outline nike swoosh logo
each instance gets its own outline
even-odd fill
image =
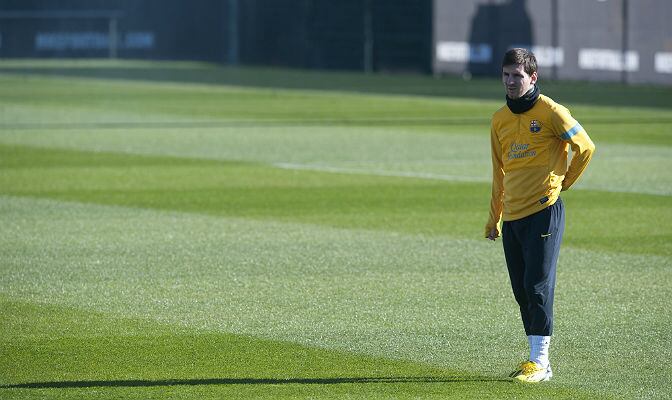
[[[549,237],[553,234],[551,233],[547,233],[549,234],[541,234],[541,238],[544,238]]]

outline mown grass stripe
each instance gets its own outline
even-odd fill
[[[11,217],[3,228],[1,291],[13,298],[73,306],[132,318],[155,319],[204,334],[223,331],[372,356],[407,360],[443,367],[462,366],[461,370],[480,376],[503,377],[525,351],[518,320],[512,306],[500,249],[483,240],[473,241],[267,222],[35,200],[5,198],[3,214]],[[581,387],[591,372],[595,336],[599,338],[603,361],[613,366],[605,383],[594,377],[603,393],[634,393],[635,388],[623,384],[621,364],[631,363],[652,351],[666,355],[665,339],[670,330],[655,317],[665,315],[666,302],[652,303],[652,296],[664,296],[670,290],[661,283],[668,281],[667,258],[566,250],[561,258],[554,360],[559,371],[570,367],[581,374],[559,374],[551,391]],[[468,339],[479,335],[490,344],[487,360],[474,356],[484,341]],[[630,314],[646,304],[651,314]],[[140,345],[151,349],[154,335]],[[85,349],[86,340],[76,338],[77,347]]]
[[[543,93],[568,106],[599,148],[581,184],[585,189],[634,190],[637,194],[575,189],[563,194],[569,215],[559,268],[552,359],[556,375],[549,385],[522,387],[497,381],[526,356],[526,343],[508,284],[501,246],[481,238],[490,189],[488,182],[467,182],[276,168],[278,163],[394,173],[489,177],[488,118],[502,103],[501,86],[490,80],[461,81],[254,69],[228,69],[210,65],[124,62],[74,63],[25,61],[0,63],[2,123],[16,128],[0,131],[0,291],[8,301],[0,303],[0,378],[0,385],[88,385],[107,382],[116,386],[0,388],[2,398],[469,398],[670,398],[671,368],[656,361],[671,358],[668,322],[672,216],[667,196],[641,194],[668,190],[672,140],[669,91],[596,84],[544,85]],[[371,382],[366,379],[405,379],[442,378],[445,382]],[[309,125],[271,126],[268,121],[318,121]],[[359,379],[363,381],[327,384],[307,383],[317,380]],[[649,372],[632,377],[633,364]],[[213,380],[255,384],[211,384]],[[447,381],[464,377],[473,381]]]
[[[4,167],[0,179],[0,194],[48,198],[101,204],[191,212],[204,214],[295,222],[359,229],[367,229],[472,238],[480,239],[484,216],[487,211],[490,186],[488,182],[460,182],[436,180],[405,176],[344,173],[340,171],[287,170],[256,163],[173,157],[159,157],[118,153],[88,152],[15,146],[0,146],[0,165]],[[668,206],[667,196],[661,196],[586,190],[578,190],[562,194],[568,206],[568,232],[564,243],[569,246],[645,254],[672,255],[671,235],[672,211]],[[634,241],[630,237],[647,239]],[[596,223],[608,220],[610,224]]]

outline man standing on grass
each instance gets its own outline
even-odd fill
[[[502,79],[506,93],[506,104],[493,115],[491,127],[491,145],[493,168],[492,192],[489,219],[485,229],[485,237],[493,241],[502,234],[505,257],[515,299],[519,306],[530,349],[529,359],[521,364],[510,376],[520,382],[539,382],[549,380],[552,376],[549,355],[550,338],[553,330],[553,303],[557,263],[565,222],[564,207],[559,194],[573,185],[588,165],[595,147],[588,135],[566,108],[541,94],[536,83],[538,79],[536,57],[525,49],[517,48],[507,51],[502,62]],[[568,147],[572,149],[572,159],[568,168]]]

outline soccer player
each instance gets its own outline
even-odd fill
[[[537,85],[538,75],[535,55],[525,49],[515,48],[505,54],[502,64],[502,80],[506,93],[506,104],[493,115],[491,126],[491,146],[493,169],[492,191],[489,218],[485,230],[485,237],[493,241],[502,234],[505,257],[514,297],[519,306],[523,324],[530,348],[529,359],[521,363],[510,376],[515,380],[529,383],[549,380],[552,376],[549,354],[550,340],[553,330],[553,305],[557,263],[565,222],[565,211],[559,193],[570,188],[582,174],[591,159],[595,146],[583,128],[564,106],[541,94]],[[572,157],[568,167],[568,150],[571,146]]]

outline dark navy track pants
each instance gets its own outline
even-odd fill
[[[507,266],[515,299],[519,306],[526,335],[532,335],[551,336],[553,329],[553,305],[556,276],[556,268],[565,222],[564,206],[560,198],[554,204],[541,211],[518,220],[504,222],[502,228],[503,244]]]

